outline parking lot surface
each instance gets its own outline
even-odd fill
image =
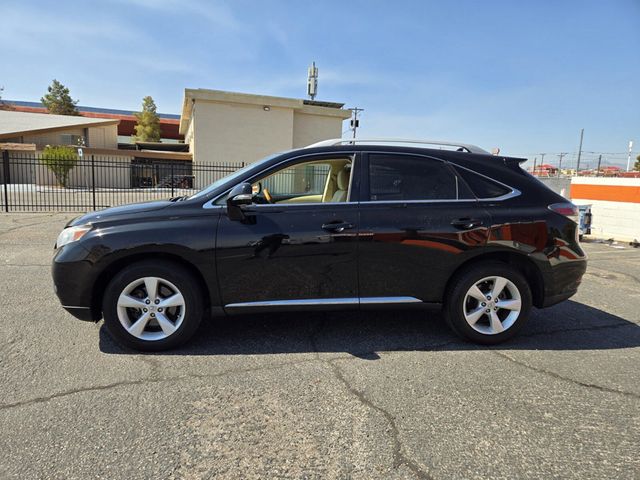
[[[537,310],[519,337],[499,347],[481,347],[459,341],[446,327],[437,312],[383,312],[245,316],[204,322],[197,336],[183,349],[161,354],[141,354],[123,350],[114,343],[101,325],[78,321],[61,309],[52,289],[50,265],[55,237],[72,214],[1,214],[0,227],[0,478],[363,478],[638,478],[640,467],[640,249],[617,249],[601,244],[585,244],[591,261],[580,292],[570,301],[545,310]]]

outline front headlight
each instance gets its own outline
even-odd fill
[[[85,226],[78,226],[68,227],[63,230],[59,235],[56,242],[56,248],[60,248],[65,245],[79,240],[88,232],[91,230],[91,226],[83,225]]]

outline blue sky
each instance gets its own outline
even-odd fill
[[[585,151],[624,152],[631,138],[640,147],[640,0],[580,1],[357,1],[255,1],[155,0],[51,1],[3,0],[1,9],[0,50],[0,81],[6,99],[39,100],[53,77],[63,82],[83,105],[137,110],[144,95],[153,95],[161,112],[180,113],[184,87],[218,89],[297,97],[305,96],[307,67],[313,59],[320,69],[318,98],[363,108],[361,135],[454,139],[489,147],[500,146],[505,154],[528,156],[544,151],[557,160],[551,153],[576,151],[580,128],[585,128]],[[627,155],[608,156],[616,161]]]

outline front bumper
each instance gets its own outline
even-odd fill
[[[82,307],[66,306],[62,305],[65,310],[76,318],[80,320],[94,322],[100,320],[101,316],[99,313],[95,312],[89,307]]]
[[[88,259],[88,251],[79,244],[70,244],[57,250],[52,263],[52,275],[55,292],[64,308],[75,317],[81,320],[96,321],[101,318],[100,312],[96,311],[92,302],[93,287],[94,283],[92,263]]]

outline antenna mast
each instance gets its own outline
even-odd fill
[[[318,82],[318,68],[316,67],[315,60],[308,69],[307,95],[312,99],[310,100],[314,100],[317,94]]]

